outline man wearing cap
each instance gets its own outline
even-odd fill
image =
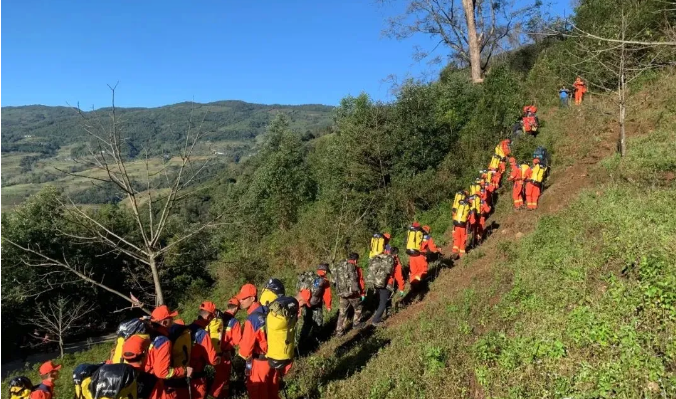
[[[323,326],[323,306],[325,306],[330,313],[332,306],[332,294],[329,280],[326,276],[329,271],[329,266],[326,262],[318,265],[316,272],[318,278],[314,281],[319,284],[314,294],[308,289],[301,289],[299,293],[300,298],[299,302],[303,310],[303,325],[300,332],[299,339],[299,343],[305,343],[305,341],[313,330],[316,332]]]
[[[244,284],[236,297],[240,303],[240,307],[246,310],[248,315],[244,325],[243,332],[239,347],[239,356],[246,360],[246,383],[249,399],[255,399],[279,398],[279,385],[280,377],[279,372],[270,366],[265,356],[268,348],[265,328],[266,314],[257,299],[257,291],[255,286],[251,284]]]
[[[219,398],[227,397],[232,366],[232,357],[236,345],[238,345],[241,339],[241,327],[239,321],[234,317],[239,309],[239,300],[234,297],[229,300],[225,311],[222,316],[225,327],[220,343],[221,355],[221,363],[215,366],[215,373],[211,388],[209,395],[214,398]]]
[[[44,363],[40,366],[39,371],[42,381],[30,394],[30,399],[51,399],[54,395],[54,382],[59,378],[59,371],[62,366],[60,365],[55,365],[51,360]]]
[[[140,399],[145,399],[149,397],[157,380],[155,376],[144,371],[147,359],[148,351],[150,343],[150,339],[137,335],[133,335],[124,342],[122,350],[122,356],[124,363],[129,365],[135,369],[137,386],[137,397]]]
[[[186,387],[179,388],[179,398],[202,399],[207,395],[207,384],[205,370],[207,365],[216,365],[220,363],[221,359],[216,352],[210,336],[205,329],[211,320],[215,317],[216,307],[214,303],[210,301],[204,301],[199,308],[198,317],[193,323],[188,326],[191,331],[193,344],[190,353],[190,359],[189,363],[193,370],[190,380],[190,390]]]
[[[149,399],[174,399],[178,397],[177,381],[184,380],[192,376],[192,367],[172,367],[172,353],[173,345],[169,338],[169,329],[174,322],[173,318],[178,315],[178,312],[171,312],[166,305],[161,305],[153,310],[151,314],[151,321],[155,330],[158,335],[153,340],[148,355],[145,371],[154,375],[158,378]]]

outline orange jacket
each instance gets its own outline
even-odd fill
[[[428,235],[425,235],[422,242],[420,251],[421,253],[432,252],[440,252],[439,248],[436,245],[432,237]]]
[[[194,342],[191,351],[190,362],[190,366],[193,367],[195,373],[199,373],[203,372],[207,364],[211,365],[215,365],[219,363],[220,359],[214,347],[209,334],[205,331],[205,327],[209,324],[206,320],[198,318],[190,326],[193,336]]]
[[[362,270],[357,264],[356,261],[350,260],[348,260],[348,262],[353,263],[355,266],[357,273],[359,282],[360,290],[360,295],[362,296],[366,296],[365,283]]]
[[[330,283],[326,277],[322,275],[318,276],[323,278],[323,294],[322,299],[325,306],[330,311],[332,307],[332,294],[331,290]],[[302,289],[299,293],[301,297],[304,306],[310,307],[311,294],[310,290],[306,289]]]
[[[240,343],[242,336],[242,330],[241,325],[237,319],[233,316],[228,322],[221,343],[221,348],[224,353],[229,353]]]
[[[388,280],[388,286],[394,287],[395,280],[399,291],[404,291],[405,286],[401,263],[399,258],[396,254],[394,257],[395,261],[395,264],[393,272],[390,276]]]
[[[580,79],[576,79],[576,80],[573,85],[576,91],[577,90],[581,90],[583,93],[586,92],[586,84]]]
[[[519,166],[514,163],[515,164],[510,164],[510,174],[508,178],[508,181],[512,181],[514,182],[521,181],[521,172],[519,168]]]
[[[43,380],[38,386],[37,388],[30,393],[30,399],[52,399],[54,392],[54,385],[53,381],[49,380]]]
[[[260,303],[256,302],[248,308],[248,315],[244,325],[242,336],[239,345],[239,356],[246,359],[266,354],[268,349],[266,333],[264,328],[266,319],[265,315],[262,311]]]
[[[178,379],[185,378],[187,370],[183,367],[172,367],[172,352],[173,344],[165,334],[168,334],[165,328],[161,327],[157,329],[160,334],[154,339],[148,352],[145,371],[154,375],[159,379],[158,383],[165,379]]]

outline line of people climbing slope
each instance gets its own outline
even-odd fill
[[[144,399],[196,399],[228,397],[232,372],[232,360],[236,354],[245,361],[245,381],[249,399],[278,399],[282,378],[290,369],[300,346],[309,345],[324,323],[324,308],[331,312],[334,292],[338,297],[339,308],[335,336],[343,336],[350,325],[357,330],[364,327],[364,305],[368,292],[373,292],[378,303],[369,324],[379,327],[394,295],[410,301],[421,299],[428,288],[430,263],[436,263],[438,271],[443,254],[431,235],[431,228],[416,221],[411,224],[405,233],[405,250],[408,257],[409,293],[405,292],[405,269],[399,256],[399,248],[391,245],[391,233],[374,233],[370,240],[368,267],[365,277],[359,263],[359,254],[355,252],[333,266],[323,262],[315,270],[301,273],[298,277],[295,296],[287,296],[284,283],[272,277],[259,292],[254,284],[244,284],[237,295],[227,301],[224,310],[219,310],[214,302],[206,301],[199,306],[197,319],[187,325],[165,305],[156,307],[150,315],[123,322],[117,329],[118,338],[108,360],[98,364],[83,364],[76,367],[73,377],[77,399],[119,398]],[[455,259],[465,256],[468,249],[479,245],[486,236],[486,223],[494,209],[508,162],[510,167],[508,181],[512,182],[512,198],[515,209],[522,209],[524,201],[528,210],[536,209],[548,170],[548,155],[544,147],[538,147],[533,154],[532,166],[524,162],[518,164],[512,156],[511,139],[504,139],[497,145],[488,165],[470,185],[468,189],[456,192],[452,205],[453,243],[452,252]],[[59,376],[59,367],[49,360],[40,367],[41,383],[35,387],[27,377],[17,377],[10,381],[10,399],[52,399],[54,392],[54,382]],[[235,318],[241,309],[247,314],[243,325]],[[210,384],[206,370],[207,365],[213,367],[213,377]],[[329,272],[334,277],[333,285],[328,278]],[[302,326],[298,332],[298,320],[302,318]]]

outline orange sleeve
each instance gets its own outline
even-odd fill
[[[181,367],[171,367],[171,359],[172,345],[170,341],[167,341],[158,348],[154,348],[155,354],[153,365],[153,372],[155,376],[161,379],[184,378],[186,374],[185,368]]]
[[[405,287],[401,263],[398,257],[396,257],[395,260],[394,277],[399,289],[399,291],[404,291]]]
[[[233,348],[240,343],[242,336],[242,331],[241,324],[235,318],[234,321],[229,322],[229,326],[226,329],[226,333],[225,335],[226,341],[230,343]]]
[[[268,347],[266,334],[263,328],[260,328],[256,333],[256,339],[258,343],[260,350],[267,355]]]
[[[255,344],[256,340],[256,334],[250,321],[248,320],[244,322],[244,326],[239,344],[239,356],[245,359],[252,357]]]
[[[329,282],[325,280],[323,299],[324,304],[328,310],[331,310],[332,306],[332,294],[331,287]]]
[[[38,389],[36,390],[31,392],[29,397],[31,398],[29,399],[51,399],[52,395],[48,392],[43,391],[43,390]]]
[[[360,291],[360,295],[363,296],[367,295],[366,294],[365,289],[365,283],[364,281],[362,269],[360,267],[356,266],[357,271],[359,280]]]
[[[299,293],[300,296],[302,301],[301,306],[306,305],[304,306],[310,307],[311,294],[310,290],[306,289],[301,289]]]
[[[433,238],[430,237],[428,241],[428,245],[429,249],[433,252],[439,252],[439,249],[436,245],[433,239]]]
[[[220,359],[216,350],[208,333],[207,333],[200,344],[203,348],[206,354],[206,359],[210,365],[215,365],[219,363]]]

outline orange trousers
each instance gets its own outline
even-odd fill
[[[254,359],[252,364],[251,373],[247,378],[246,385],[249,399],[280,399],[279,392],[280,377],[279,372],[270,366],[267,360]]]
[[[537,209],[538,205],[539,195],[540,197],[541,190],[540,186],[531,182],[526,182],[526,201],[528,209]]]
[[[465,226],[454,226],[453,235],[453,253],[459,254],[460,256],[464,256],[466,252],[467,231]]]
[[[513,187],[512,192],[512,196],[514,207],[518,209],[522,207],[524,201],[522,192],[523,190],[523,182],[521,181],[515,181]]]
[[[422,254],[417,256],[410,256],[409,259],[410,273],[409,278],[410,282],[417,280],[422,280],[426,275],[428,271],[428,263],[426,259],[426,256]]]
[[[177,389],[165,387],[164,380],[158,379],[150,395],[149,394],[149,399],[179,399],[180,389]]]
[[[501,181],[502,175],[503,174],[497,171],[493,174],[493,176],[491,180],[491,186],[493,190],[494,191],[498,189],[499,189]]]
[[[218,399],[224,398],[228,396],[230,376],[231,376],[232,362],[228,359],[223,358],[222,362],[214,367],[215,371],[214,379],[212,384],[211,389],[209,394],[215,398]]]
[[[583,95],[583,91],[579,89],[576,89],[574,93],[574,99],[575,105],[580,105],[582,101]]]

